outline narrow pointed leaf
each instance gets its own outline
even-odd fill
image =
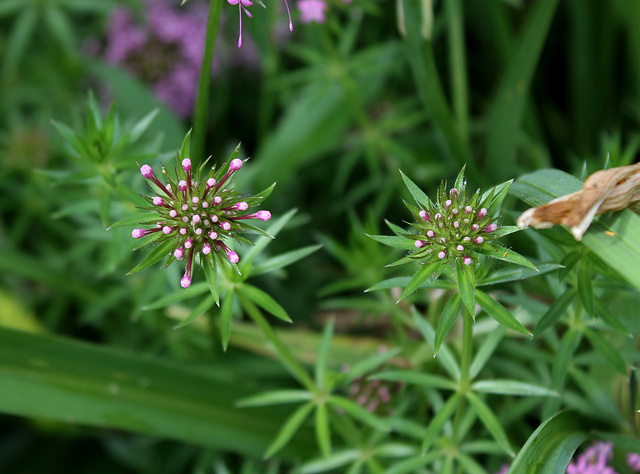
[[[233,300],[234,298],[232,293],[227,293],[226,298],[224,298],[220,309],[220,327],[221,341],[224,352],[227,349],[230,338],[232,325],[233,313]]]
[[[186,318],[174,327],[174,329],[177,329],[187,325],[213,307],[215,303],[215,299],[213,295],[209,295],[199,303],[192,311],[187,318]]]
[[[496,259],[512,263],[530,268],[534,270],[538,269],[527,259],[518,253],[512,250],[492,242],[492,245],[487,245],[477,250],[477,252],[490,257]]]
[[[457,283],[460,297],[462,302],[475,321],[475,277],[474,270],[471,265],[465,265],[459,260],[456,261]]]
[[[451,418],[454,412],[461,400],[462,396],[460,393],[456,392],[450,397],[444,405],[437,413],[435,417],[430,422],[424,439],[422,445],[422,453],[426,454],[436,438],[440,433],[445,425]]]
[[[476,299],[478,303],[487,314],[501,324],[522,334],[531,335],[531,334],[505,307],[485,293],[480,290],[476,290]]]
[[[215,259],[212,258],[210,261],[207,261],[202,265],[205,275],[209,289],[214,298],[216,305],[220,307],[219,296],[219,291],[217,277],[217,269],[215,265]]]
[[[469,402],[484,425],[491,434],[501,448],[505,450],[509,455],[514,456],[515,454],[511,447],[506,433],[497,417],[493,413],[490,407],[476,395],[472,392],[467,392],[466,397]]]
[[[321,453],[325,458],[331,454],[331,433],[327,409],[327,405],[323,403],[316,406],[315,417],[316,436]]]
[[[536,385],[515,380],[497,379],[490,380],[484,380],[476,382],[472,385],[472,390],[477,392],[499,394],[505,395],[530,396],[541,396],[560,397],[559,393],[541,386]]]
[[[108,227],[107,231],[109,230],[121,227],[127,227],[139,225],[143,225],[148,222],[157,222],[159,214],[155,211],[152,212],[148,212],[136,214],[120,220]]]
[[[286,322],[292,322],[290,318],[282,306],[278,303],[268,294],[254,286],[245,283],[236,287],[236,291],[240,293],[268,312],[280,319]]]
[[[552,304],[536,326],[533,334],[537,336],[541,334],[555,323],[559,318],[565,314],[569,306],[577,298],[577,290],[574,288],[570,288],[562,293]]]
[[[318,349],[315,367],[315,382],[318,387],[325,388],[327,383],[327,375],[331,344],[333,336],[334,319],[329,319],[324,328],[320,345]]]
[[[437,356],[437,360],[455,381],[460,379],[460,368],[448,347],[443,343],[439,349]],[[430,345],[434,346],[435,340],[435,331],[429,322],[423,318],[413,309],[413,319],[415,324],[425,339]],[[433,357],[436,357],[435,352]]]
[[[304,247],[272,257],[256,266],[252,270],[251,275],[254,276],[283,268],[296,262],[315,252],[320,249],[323,245],[314,245],[312,246]]]
[[[474,379],[479,373],[491,357],[499,343],[503,338],[507,328],[501,325],[494,330],[490,332],[488,336],[484,339],[477,352],[472,362],[470,369],[470,378]]]
[[[382,380],[404,382],[408,384],[418,385],[422,387],[443,389],[455,391],[457,387],[456,383],[444,377],[425,373],[420,373],[413,371],[393,370],[395,371],[386,371],[375,374],[369,378]]]
[[[453,326],[454,325],[461,308],[462,302],[459,292],[456,292],[449,300],[444,308],[436,329],[434,343],[434,352],[437,353],[440,347]]]
[[[619,373],[625,377],[627,376],[627,365],[617,349],[615,348],[598,333],[588,328],[584,328],[583,333],[598,353],[616,369]]]
[[[592,270],[583,259],[579,266],[578,273],[578,294],[581,302],[587,313],[592,316],[595,316],[595,305],[593,288],[592,283]]]
[[[283,448],[293,437],[310,414],[314,407],[313,403],[307,403],[296,410],[287,420],[272,443],[265,452],[264,458],[268,459]]]
[[[396,248],[407,250],[414,250],[416,247],[412,240],[407,238],[403,236],[399,236],[377,235],[365,234],[370,238],[378,242],[391,247]]]
[[[346,398],[333,395],[329,399],[330,404],[335,407],[342,410],[355,419],[376,429],[385,432],[390,430],[387,425],[373,414],[360,405]]]
[[[304,401],[309,401],[314,397],[309,391],[297,389],[290,389],[286,390],[275,390],[244,398],[235,403],[237,407],[245,407],[266,406],[280,404],[296,403]]]
[[[158,262],[169,255],[171,250],[175,247],[175,242],[172,240],[168,240],[161,243],[154,247],[152,251],[137,265],[128,273],[131,274],[135,273],[145,269]]]
[[[400,170],[401,175],[404,182],[410,193],[417,202],[426,206],[430,205],[431,201],[425,193],[410,179]]]
[[[415,291],[437,271],[442,264],[440,261],[434,263],[422,265],[413,277],[409,283],[403,291],[398,301],[398,302],[404,299]]]

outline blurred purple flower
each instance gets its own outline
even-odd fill
[[[324,0],[301,0],[296,4],[301,14],[300,21],[306,24],[312,22],[324,23],[326,18],[325,15],[325,11],[328,7]]]
[[[164,0],[146,0],[146,25],[136,22],[131,11],[127,9],[117,9],[112,16],[108,26],[107,43],[103,53],[106,60],[112,64],[120,65],[150,86],[156,95],[173,109],[176,114],[184,118],[188,117],[192,114],[195,103],[202,58],[205,42],[207,13],[205,5],[195,5],[191,8],[183,7],[179,9],[171,6],[175,3]]]
[[[600,442],[596,442],[581,454],[575,461],[570,463],[566,471],[567,474],[616,474],[616,472],[612,467],[608,466],[608,462],[613,458],[613,443]]]
[[[640,454],[636,453],[629,453],[627,456],[627,463],[628,467],[633,471],[631,472],[640,472]]]

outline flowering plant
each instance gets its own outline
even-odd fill
[[[217,169],[215,165],[207,171],[208,160],[203,163],[192,173],[193,166],[189,154],[190,133],[186,135],[181,149],[177,153],[177,165],[175,177],[171,176],[163,166],[162,172],[169,182],[165,185],[156,177],[151,166],[145,164],[140,169],[142,174],[149,182],[156,195],[144,198],[150,205],[148,213],[136,218],[152,228],[137,228],[132,231],[133,238],[144,240],[138,248],[154,244],[155,248],[132,272],[140,271],[165,257],[167,251],[172,250],[165,262],[165,268],[175,260],[186,261],[186,269],[180,283],[183,288],[191,286],[194,260],[198,255],[210,285],[215,285],[216,265],[223,263],[234,265],[238,263],[239,255],[229,247],[229,240],[247,243],[252,243],[240,234],[250,232],[268,235],[263,230],[245,222],[254,219],[266,221],[272,217],[268,210],[252,210],[273,191],[275,183],[256,196],[245,198],[232,187],[233,175],[242,167],[244,162],[238,158],[239,144],[224,164]]]

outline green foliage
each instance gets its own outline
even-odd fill
[[[631,164],[639,150],[640,9],[635,2],[452,0],[433,2],[419,0],[328,2],[324,22],[303,23],[301,3],[292,6],[294,32],[285,38],[276,32],[288,22],[281,5],[258,3],[243,20],[243,49],[237,50],[238,23],[219,19],[239,12],[224,1],[196,2],[165,0],[179,11],[196,11],[208,29],[187,34],[203,65],[192,117],[179,118],[133,65],[106,59],[116,31],[111,20],[116,9],[130,8],[144,25],[152,9],[139,0],[6,0],[0,3],[0,306],[0,411],[3,415],[1,472],[205,472],[494,473],[509,463],[509,473],[561,473],[594,439],[614,443],[612,467],[626,474],[626,453],[639,452],[637,348],[640,277],[640,221],[633,209],[598,216],[579,243],[563,228],[520,231],[513,223],[521,210],[581,189],[583,178],[601,168]],[[221,187],[230,205],[261,206],[266,197],[273,217],[268,223],[241,221],[244,235],[226,241],[239,262],[202,253],[192,264],[202,275],[185,290],[179,284],[184,266],[173,263],[175,246],[155,232],[138,241],[131,238],[131,228],[165,226],[139,170],[142,164],[172,172],[177,157],[176,175],[169,182],[221,180],[235,157],[245,163],[234,184]],[[439,212],[454,227],[455,213],[469,205],[480,216],[470,238],[484,237],[475,247],[429,240]],[[159,57],[163,33],[159,32],[139,62]],[[181,164],[186,157],[194,163],[191,178]],[[159,72],[176,59],[154,63]]]

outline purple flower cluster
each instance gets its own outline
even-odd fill
[[[140,172],[149,182],[156,195],[152,197],[144,197],[158,214],[144,223],[153,224],[153,228],[137,228],[132,231],[132,237],[138,239],[148,237],[147,243],[160,244],[167,241],[173,250],[168,265],[174,259],[181,261],[186,260],[186,269],[180,283],[183,288],[189,287],[192,281],[194,258],[199,255],[203,265],[210,265],[215,269],[216,261],[222,261],[222,254],[226,255],[226,259],[232,264],[238,263],[240,257],[224,243],[227,238],[241,240],[238,233],[247,231],[247,227],[242,221],[252,219],[266,221],[271,218],[271,213],[266,210],[251,212],[250,208],[256,206],[262,198],[256,197],[245,199],[230,186],[231,177],[243,166],[243,161],[237,158],[229,160],[220,170],[213,168],[205,175],[204,164],[193,174],[190,158],[184,158],[174,180],[163,167],[162,171],[168,180],[168,184],[164,184],[156,177],[152,168],[146,164],[141,167]]]
[[[613,456],[613,443],[600,442],[596,442],[581,454],[575,461],[570,463],[566,471],[567,474],[616,474],[616,471],[608,465]]]
[[[205,5],[195,5],[191,7],[176,8],[170,0],[145,0],[146,23],[143,25],[136,21],[132,12],[127,9],[120,8],[115,11],[109,22],[107,43],[104,52],[105,59],[110,63],[122,66],[151,87],[155,94],[172,108],[178,116],[185,118],[192,114],[196,98],[198,82],[205,42],[207,14]]]
[[[326,19],[325,15],[325,11],[328,7],[326,2],[323,0],[298,0],[297,7],[300,12],[300,21],[305,24],[312,22],[324,23]]]

